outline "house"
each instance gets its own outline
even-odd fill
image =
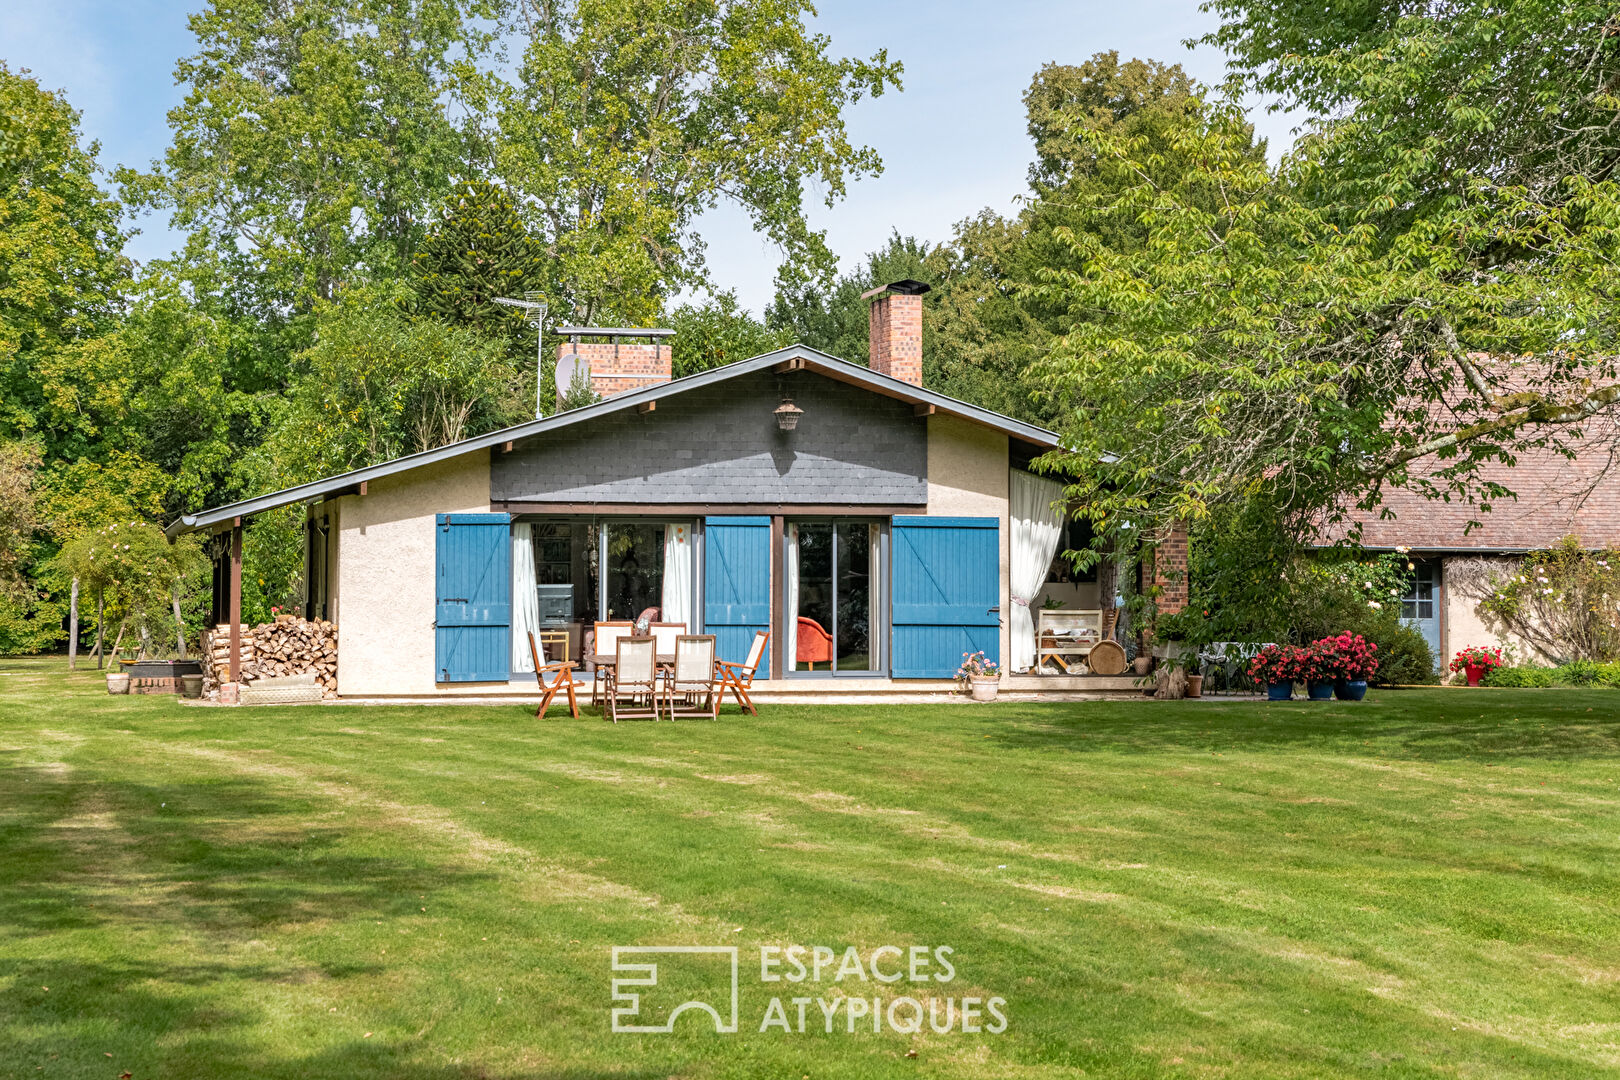
[[[552,657],[580,658],[596,621],[634,619],[646,612],[715,635],[721,658],[742,660],[757,631],[771,631],[761,691],[766,697],[837,693],[887,694],[948,689],[965,651],[1027,669],[1034,648],[1030,606],[1048,595],[1097,603],[1095,583],[1070,581],[1055,556],[1064,532],[1057,483],[1030,474],[1030,461],[1058,445],[1055,433],[933,392],[922,386],[922,284],[908,280],[872,291],[870,368],[798,345],[675,380],[666,330],[565,327],[558,382],[583,365],[601,402],[471,439],[180,519],[168,532],[205,531],[215,536],[218,621],[237,622],[243,521],[274,508],[302,503],[307,519],[307,613],[338,624],[337,693],[360,698],[523,695],[535,692],[526,634],[534,630]],[[1129,680],[1005,677],[1006,688],[1079,693],[1135,692]]]
[[[1533,449],[1520,454],[1512,466],[1494,461],[1483,466],[1481,478],[1514,492],[1514,497],[1494,500],[1488,509],[1458,501],[1432,500],[1406,488],[1386,492],[1382,506],[1374,511],[1354,511],[1336,536],[1346,535],[1350,526],[1359,525],[1361,546],[1372,552],[1400,550],[1408,554],[1413,573],[1401,606],[1403,619],[1422,632],[1442,666],[1458,650],[1473,645],[1511,647],[1521,662],[1548,663],[1532,644],[1513,635],[1481,609],[1481,602],[1492,593],[1492,579],[1516,571],[1526,553],[1550,548],[1573,535],[1588,549],[1620,548],[1620,470],[1615,469],[1614,448],[1620,445],[1620,426],[1612,419],[1600,417],[1587,425],[1571,459],[1551,449]]]

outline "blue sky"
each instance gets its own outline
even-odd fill
[[[1137,0],[1133,3],[936,0],[910,4],[824,0],[816,26],[841,54],[867,55],[881,47],[905,64],[904,92],[861,103],[846,115],[853,140],[875,146],[885,161],[884,175],[855,184],[846,199],[827,210],[817,203],[812,218],[848,267],[882,244],[892,228],[936,242],[949,236],[953,224],[987,206],[1006,212],[1023,191],[1030,154],[1020,96],[1044,61],[1078,62],[1103,49],[1180,63],[1197,78],[1215,82],[1223,73],[1223,56],[1209,49],[1188,50],[1180,43],[1213,27],[1214,18],[1199,11],[1197,0]],[[173,82],[174,63],[194,48],[185,17],[197,4],[149,0],[8,0],[0,5],[0,56],[14,68],[29,67],[48,88],[64,90],[82,114],[85,133],[102,143],[102,164],[144,164],[162,154],[168,139],[165,114],[182,96]],[[758,312],[770,298],[779,254],[751,230],[743,214],[721,210],[706,216],[700,227],[717,287],[734,289],[747,307]],[[129,251],[140,260],[168,253],[177,241],[161,219],[146,218]],[[1289,141],[1289,119],[1257,113],[1257,128],[1272,141],[1273,154]]]

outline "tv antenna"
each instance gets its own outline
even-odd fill
[[[548,308],[547,303],[539,298],[542,293],[534,290],[526,290],[522,299],[499,297],[493,298],[494,303],[521,310],[524,323],[536,325],[537,331],[537,359],[536,376],[537,380],[535,414],[537,420],[543,418],[542,402],[543,336],[543,327]]]

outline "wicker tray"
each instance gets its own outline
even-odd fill
[[[1126,654],[1122,646],[1111,640],[1105,640],[1096,644],[1092,649],[1087,659],[1091,673],[1097,675],[1116,676],[1124,673],[1127,666]]]

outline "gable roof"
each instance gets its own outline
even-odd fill
[[[169,539],[279,507],[345,493],[360,484],[466,454],[597,419],[602,416],[761,370],[806,370],[892,398],[931,408],[931,412],[954,416],[1007,434],[1042,450],[1059,446],[1056,433],[894,378],[798,343],[772,352],[679,378],[628,391],[585,407],[564,412],[287,489],[181,517],[164,529]]]

